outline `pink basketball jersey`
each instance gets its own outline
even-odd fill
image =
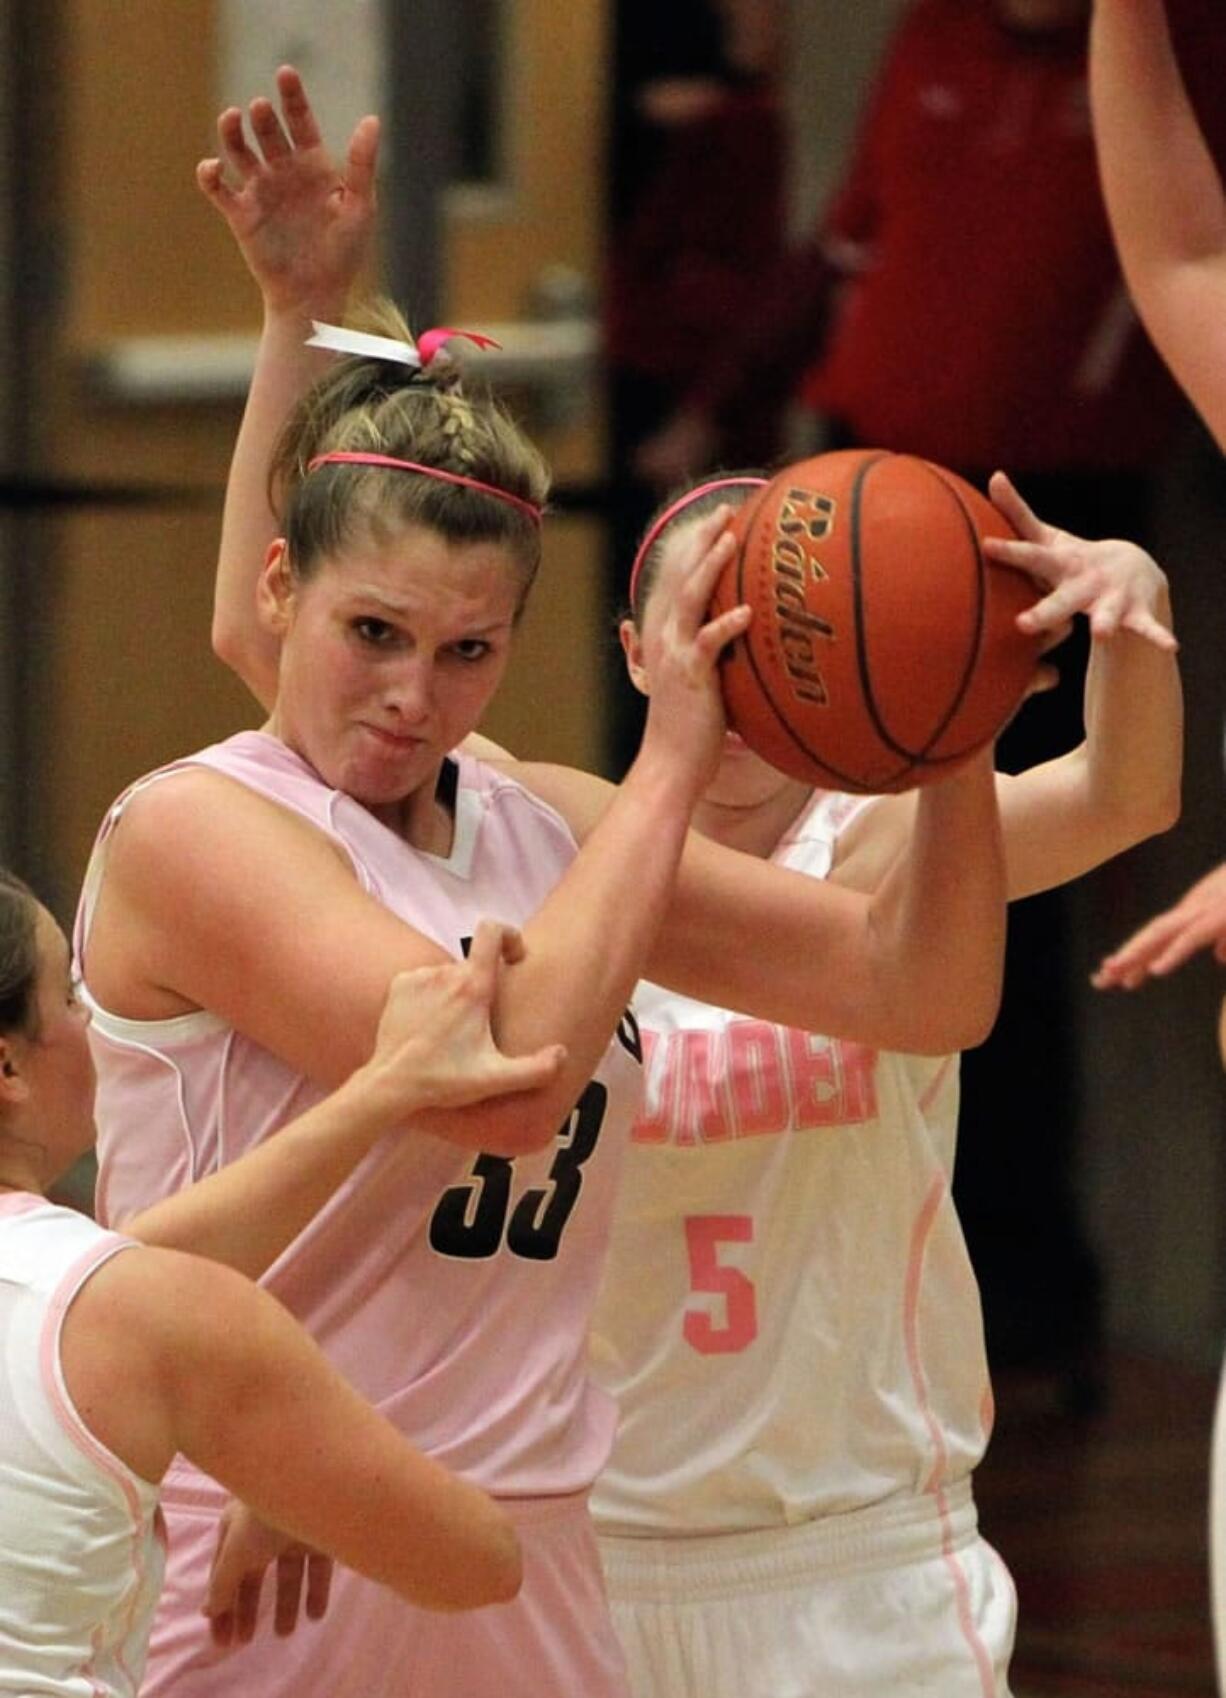
[[[629,1015],[551,1148],[513,1160],[465,1151],[424,1133],[385,1139],[262,1281],[300,1319],[350,1381],[420,1447],[500,1495],[544,1496],[585,1490],[606,1456],[615,1419],[611,1401],[587,1381],[584,1345],[607,1238],[613,1191],[641,1077],[637,1032]],[[482,916],[522,924],[537,910],[576,854],[562,819],[515,782],[459,756],[453,849],[446,859],[415,850],[347,795],[330,789],[302,759],[269,734],[248,731],[139,781],[158,782],[186,765],[207,766],[303,816],[344,851],[369,895],[457,957]],[[319,1089],[207,1011],[157,1023],[118,1018],[91,999],[98,1090],[100,1216],[117,1221],[240,1155],[320,1097]],[[82,897],[76,945],[88,996],[88,922],[105,866],[105,844],[131,790],[105,820]],[[217,1490],[180,1461],[166,1484],[200,1502],[218,1498]]]
[[[966,1476],[983,1452],[991,1416],[978,1293],[950,1195],[957,1105],[957,1060],[898,1055],[758,1021],[644,983],[635,996],[645,1049],[646,1101],[634,1129],[593,1336],[593,1371],[619,1403],[621,1417],[611,1461],[592,1496],[599,1529],[614,1534],[689,1534],[756,1530],[849,1511]],[[796,823],[773,858],[819,879],[829,872],[839,828],[866,802],[825,793]]]

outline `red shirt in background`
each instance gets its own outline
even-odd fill
[[[791,256],[735,349],[719,350],[687,395],[687,403],[726,423],[764,379],[803,397],[862,442],[918,453],[944,463],[985,471],[1003,464],[1013,473],[1142,468],[1161,446],[1183,402],[1131,310],[1100,194],[1088,101],[1085,27],[1028,35],[998,21],[988,0],[915,0],[892,40],[866,110],[849,170],[815,240]],[[1226,16],[1212,0],[1172,0],[1173,29],[1210,144],[1226,142]]]

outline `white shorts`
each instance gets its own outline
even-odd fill
[[[626,1654],[633,1698],[1009,1698],[1008,1669],[1016,1623],[1016,1591],[1002,1560],[980,1536],[969,1481],[944,1492],[776,1530],[696,1537],[602,1537],[600,1541],[615,1626]]]

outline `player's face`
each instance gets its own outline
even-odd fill
[[[48,911],[39,907],[36,931],[38,966],[35,1000],[38,1021],[30,1035],[10,1034],[6,1043],[24,1093],[22,1101],[26,1131],[21,1135],[37,1144],[42,1179],[48,1183],[94,1144],[95,1073],[88,1040],[89,1014],[77,999],[71,978],[69,948],[61,930]]]
[[[509,552],[497,543],[452,544],[426,527],[411,526],[384,543],[372,541],[321,565],[305,584],[291,584],[274,561],[265,570],[265,584],[281,623],[282,649],[278,696],[270,726],[330,783],[374,810],[393,809],[422,786],[434,786],[442,760],[476,727],[506,668],[523,581]]]

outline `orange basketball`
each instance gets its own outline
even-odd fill
[[[823,788],[869,792],[899,791],[939,779],[994,739],[1016,709],[1036,668],[1040,643],[1018,631],[1015,616],[1039,598],[1027,576],[984,559],[981,538],[1014,534],[1002,515],[970,484],[940,467],[912,456],[858,449],[824,454],[788,467],[757,492],[733,517],[739,548],[717,585],[713,613],[746,601],[755,611],[750,629],[725,655],[721,679],[729,723],[756,753],[783,772]]]

